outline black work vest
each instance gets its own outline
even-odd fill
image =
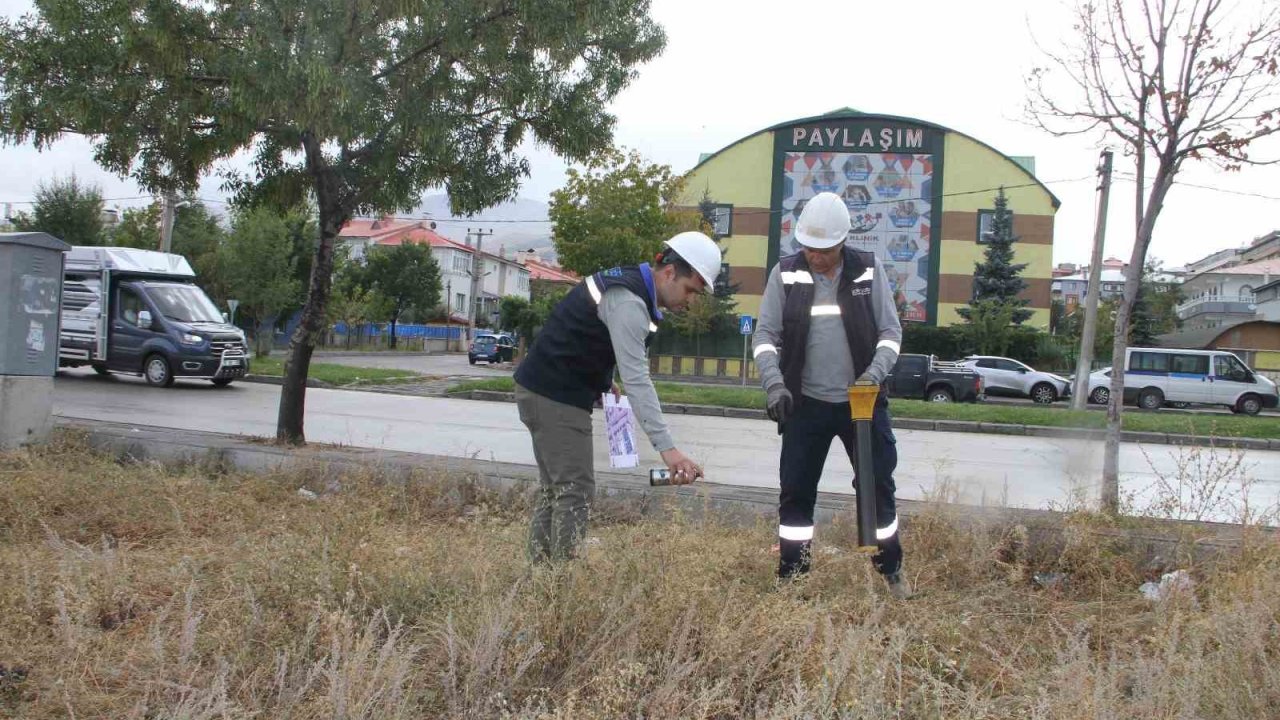
[[[607,327],[598,317],[598,303],[611,287],[624,287],[644,300],[650,316],[650,333],[646,343],[650,342],[662,316],[657,306],[656,292],[649,264],[615,268],[596,273],[574,287],[554,309],[534,340],[531,348],[515,373],[515,381],[530,391],[559,402],[590,410],[601,394],[609,390],[616,359]]]
[[[873,360],[879,336],[871,296],[874,275],[878,270],[878,264],[873,253],[854,250],[846,246],[843,251],[843,266],[837,289],[837,301],[854,368],[855,379],[865,372]],[[779,350],[779,359],[785,385],[795,398],[800,398],[803,372],[806,360],[807,341],[814,299],[814,280],[802,251],[780,260],[780,273],[785,295],[783,313],[782,346]],[[885,402],[885,394],[882,386],[879,402]]]

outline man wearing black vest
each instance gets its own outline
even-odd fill
[[[848,208],[839,196],[824,191],[808,201],[798,219],[795,234],[802,251],[780,260],[768,279],[753,340],[754,355],[767,397],[768,411],[783,436],[780,463],[779,577],[786,579],[809,572],[817,488],[832,440],[839,436],[856,471],[855,434],[847,391],[856,380],[880,385],[898,359],[902,332],[887,278],[873,254],[844,246],[851,224]],[[898,460],[886,395],[882,387],[872,419],[872,452],[876,486],[878,551],[872,563],[886,579],[893,596],[905,600],[912,592],[901,572],[902,550],[899,540],[893,474]]]
[[[681,311],[695,295],[713,288],[722,260],[718,246],[702,233],[683,232],[666,241],[654,268],[647,264],[603,270],[583,280],[555,307],[515,374],[517,403],[521,420],[531,432],[541,482],[533,513],[527,550],[535,562],[572,557],[585,532],[594,489],[591,411],[597,400],[611,389],[615,366],[627,391],[634,414],[678,484],[687,484],[702,476],[702,469],[676,448],[666,424],[648,371],[647,346],[663,317],[661,309]]]

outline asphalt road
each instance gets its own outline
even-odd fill
[[[1097,441],[902,430],[897,431],[900,465],[896,476],[900,497],[1037,508],[1060,508],[1096,498],[1102,460],[1102,443]],[[310,388],[307,393],[306,434],[310,441],[529,464],[533,464],[532,447],[513,404]],[[55,383],[54,413],[67,417],[267,437],[274,437],[279,387],[245,382],[219,389],[206,382],[182,382],[169,389],[152,388],[133,377],[100,378],[87,370],[62,371]],[[1280,502],[1280,452],[1231,451],[1124,444],[1121,455],[1122,493],[1149,494],[1158,483],[1181,488],[1186,499],[1209,486],[1230,501],[1247,483],[1251,507],[1270,507]],[[679,447],[705,466],[709,483],[776,488],[780,442],[773,424],[758,420],[670,415],[669,422]],[[838,443],[834,443],[819,487],[824,491],[850,492],[851,468]],[[596,467],[609,467],[601,412],[596,414]],[[660,461],[641,437],[641,475]],[[1226,507],[1203,513],[1207,519],[1233,520]]]

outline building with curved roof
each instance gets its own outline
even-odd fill
[[[823,115],[787,121],[751,134],[702,159],[687,175],[683,205],[696,206],[706,197],[717,204],[717,224],[740,312],[756,316],[768,273],[781,257],[794,252],[794,224],[807,199],[824,190],[842,195],[850,209],[854,226],[848,241],[856,248],[874,251],[885,266],[904,320],[947,326],[961,321],[955,310],[971,301],[974,266],[983,259],[982,235],[989,226],[998,187],[1004,187],[1020,241],[1015,247],[1015,262],[1027,264],[1022,276],[1029,285],[1024,295],[1034,313],[1029,325],[1048,328],[1054,215],[1060,202],[1034,175],[1034,159],[1010,157],[978,139],[937,124],[909,118],[863,113],[847,108]]]

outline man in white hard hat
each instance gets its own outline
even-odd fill
[[[591,411],[596,401],[611,388],[615,366],[627,392],[633,412],[677,484],[691,483],[703,474],[702,468],[677,449],[663,416],[649,373],[647,346],[663,317],[662,310],[682,311],[694,296],[712,289],[721,267],[720,248],[702,232],[683,232],[666,241],[655,262],[603,270],[585,279],[556,305],[515,374],[517,403],[521,420],[530,431],[540,475],[540,489],[533,512],[528,548],[534,562],[572,557],[585,532],[594,491]]]
[[[856,471],[854,430],[847,390],[857,380],[880,385],[897,361],[903,334],[887,279],[873,253],[854,250],[844,244],[852,223],[847,206],[838,195],[824,192],[809,200],[798,219],[795,236],[801,251],[782,259],[770,274],[762,300],[759,322],[753,340],[754,355],[767,397],[768,411],[783,437],[780,464],[779,578],[791,578],[809,571],[814,529],[814,509],[818,484],[832,440],[839,436]],[[896,440],[892,430],[886,394],[882,386],[872,420],[872,453],[876,485],[878,550],[872,564],[886,579],[893,596],[904,599],[912,594],[901,572],[902,550],[898,534],[893,474],[897,464]]]

